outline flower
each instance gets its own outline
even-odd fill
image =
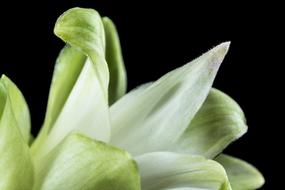
[[[111,20],[101,16],[93,9],[74,8],[66,11],[57,21],[53,32],[67,44],[60,53],[56,63],[50,90],[46,114],[42,129],[33,142],[30,132],[30,117],[28,107],[21,92],[9,78],[3,75],[0,82],[0,190],[87,190],[91,189],[106,190],[147,190],[168,189],[191,190],[206,189],[235,190],[259,188],[264,182],[262,175],[251,165],[243,161],[221,153],[226,146],[244,134],[247,130],[243,112],[236,102],[224,93],[211,87],[219,67],[229,48],[229,42],[220,44],[188,64],[168,73],[156,81],[142,85],[126,94],[126,75],[116,29]]]

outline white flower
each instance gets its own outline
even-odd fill
[[[193,190],[230,190],[256,189],[264,183],[263,177],[254,167],[236,158],[220,154],[227,145],[241,136],[247,131],[244,115],[237,103],[224,93],[211,87],[219,67],[229,49],[229,42],[222,43],[186,65],[168,73],[156,81],[141,86],[124,95],[126,91],[126,75],[116,30],[110,19],[102,17],[93,9],[72,8],[60,16],[55,26],[55,34],[67,43],[61,52],[57,60],[52,81],[44,124],[39,134],[30,145],[30,118],[28,108],[22,95],[15,85],[4,75],[0,82],[0,190],[134,190],[157,190],[162,189]]]

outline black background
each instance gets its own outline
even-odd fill
[[[249,128],[248,133],[229,147],[226,152],[244,159],[252,163],[259,168],[266,178],[266,184],[263,189],[272,189],[278,185],[279,175],[278,170],[282,171],[282,130],[283,124],[280,118],[282,111],[281,100],[283,85],[281,81],[283,70],[281,57],[282,53],[281,40],[281,30],[282,20],[278,5],[257,3],[243,3],[223,4],[202,2],[198,4],[175,1],[171,3],[162,2],[158,3],[143,1],[128,2],[106,1],[67,1],[28,3],[13,3],[1,6],[1,51],[0,74],[4,73],[14,81],[22,91],[26,98],[32,115],[33,133],[36,134],[43,120],[50,81],[52,76],[54,62],[58,53],[64,44],[53,35],[53,26],[58,16],[67,9],[76,6],[95,8],[104,16],[109,16],[116,24],[120,35],[126,67],[128,73],[129,89],[146,82],[154,80],[171,70],[186,63],[221,42],[228,41],[232,42],[230,50],[217,76],[214,86],[222,90],[234,98],[241,105],[247,117]]]

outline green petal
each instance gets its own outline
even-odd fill
[[[26,116],[23,112],[21,117],[21,113],[15,113],[23,108],[24,112],[27,109],[20,106],[26,106],[22,101],[22,95],[16,91],[14,84],[6,77],[2,77],[0,83],[0,189],[7,190],[30,190],[33,184],[33,168],[30,156],[30,154],[27,142],[24,136],[24,132],[22,126],[19,126],[19,121],[28,121],[22,117]],[[15,106],[19,106],[20,107],[15,108]],[[15,98],[15,102],[13,99],[10,98]]]
[[[97,76],[90,59],[87,59],[81,72],[78,77],[58,117],[48,135],[43,135],[38,138],[32,147],[35,162],[41,162],[41,158],[43,157],[66,137],[70,132],[74,131],[82,133],[92,138],[108,142],[110,137],[110,130],[109,111],[108,104],[101,89]],[[66,62],[60,62],[56,63],[65,66]],[[61,54],[61,56],[68,55],[72,57],[73,53],[69,54]],[[72,52],[76,49],[67,49],[67,50]],[[64,59],[58,58],[61,60],[66,60]]]
[[[231,190],[226,174],[222,166],[216,162],[212,160],[208,160],[200,156],[193,156],[187,155],[168,152],[156,152],[152,153],[147,153],[135,158],[138,164],[141,177],[142,190],[178,189],[192,189],[217,190]]]
[[[23,95],[17,87],[9,78],[4,75],[2,75],[1,79],[2,87],[6,89],[5,90],[7,93],[7,98],[9,98],[10,105],[18,126],[23,137],[25,142],[28,143],[30,139],[30,130],[31,128],[30,115],[28,107]]]
[[[127,95],[122,98],[111,107],[111,120],[112,132],[111,143],[127,150],[135,155],[141,154],[147,152],[161,150],[165,150],[180,137],[205,100],[209,92],[218,69],[229,47],[229,43],[223,43],[204,54],[198,58],[182,67],[175,70],[167,74],[157,81],[148,87],[136,97]],[[119,103],[124,101],[125,104]]]
[[[224,166],[225,169],[229,178],[231,184],[234,190],[242,190],[257,189],[261,187],[264,183],[265,181],[261,173],[253,166],[244,161],[241,160],[227,155],[219,155],[215,160]]]
[[[140,190],[140,180],[136,164],[132,159],[129,154],[124,151],[98,141],[94,141],[80,134],[70,134],[58,147],[48,154],[38,170],[36,177],[34,190],[89,190],[93,189],[112,190]]]
[[[241,136],[247,131],[247,126],[245,122],[245,118],[243,113],[241,109],[237,103],[227,95],[220,91],[212,88],[206,100],[203,105],[190,124],[184,133],[176,143],[175,142],[171,148],[170,147],[171,151],[202,155],[208,158],[213,158],[223,150],[227,145]]]
[[[49,94],[46,114],[44,124],[40,131],[39,135],[34,142],[32,146],[32,152],[34,152],[42,146],[42,144],[48,135],[64,106],[73,88],[86,61],[87,57],[81,52],[67,45],[61,51],[56,61],[56,65],[55,66],[51,85]]]
[[[52,81],[50,89],[48,103],[47,108],[44,125],[45,129],[43,131],[47,134],[50,130],[58,117],[64,106],[79,76],[86,61],[87,57],[81,52],[67,45],[67,46],[63,48],[58,57],[56,63],[54,70]]]
[[[96,11],[91,9],[74,8],[67,11],[62,15],[58,19],[55,26],[55,34],[69,44],[62,51],[57,61],[50,93],[47,112],[44,126],[39,136],[34,143],[32,147],[32,151],[36,161],[42,157],[60,142],[68,134],[72,131],[80,132],[93,138],[107,142],[110,137],[110,127],[107,92],[109,77],[108,67],[105,58],[105,36],[104,29],[100,15]]]
[[[108,91],[109,97],[109,104],[111,105],[125,94],[127,89],[127,83],[126,72],[125,68],[121,51],[120,43],[116,28],[112,21],[109,18],[105,17],[101,20],[103,20],[106,38],[106,50],[105,54],[110,74],[109,93]]]
[[[108,100],[108,95],[107,93],[109,81],[109,73],[107,64],[105,58],[105,36],[104,27],[100,16],[97,11],[92,9],[76,8],[72,8],[67,11],[60,16],[57,21],[55,25],[54,32],[57,36],[70,45],[79,49],[85,53],[92,61],[95,70],[97,74],[100,85],[104,93],[106,100]]]

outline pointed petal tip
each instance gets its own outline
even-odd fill
[[[222,46],[226,48],[229,48],[231,43],[231,41],[227,41],[220,44],[220,46]]]
[[[226,41],[228,42],[224,42],[220,44],[213,49],[216,54],[221,58],[224,58],[228,51],[231,43],[230,41]]]
[[[8,77],[4,74],[1,74],[0,80],[3,80]]]
[[[217,71],[220,65],[224,59],[228,51],[230,46],[230,42],[225,42],[216,46],[212,49],[210,50],[208,56],[209,54],[209,68],[214,70]]]
[[[223,49],[225,55],[227,53],[230,47],[231,41],[226,41],[228,42],[224,42],[219,45],[221,49]]]

